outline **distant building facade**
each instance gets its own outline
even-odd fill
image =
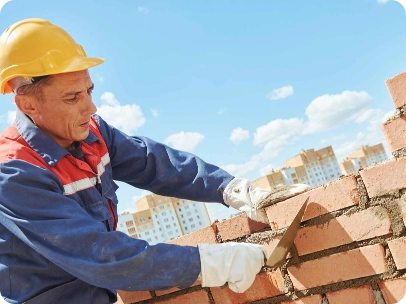
[[[388,159],[383,145],[382,143],[372,146],[363,146],[354,152],[350,154],[340,163],[340,167],[341,171],[345,174],[349,174],[353,173],[358,172],[359,169],[369,166],[374,163],[382,161]]]
[[[117,229],[118,230],[132,237],[146,240],[153,245],[153,244],[165,242],[210,225],[210,219],[205,204],[200,202],[195,202],[188,200],[151,194],[142,198],[135,203],[138,211],[134,213],[124,213],[119,215]]]
[[[272,187],[280,184],[291,185],[300,183],[302,184],[306,184],[312,187],[319,185],[338,178],[342,174],[334,152],[331,146],[329,146],[316,151],[314,149],[304,150],[294,157],[284,162],[284,168],[277,171],[273,171],[268,175],[254,181],[252,186],[263,188]]]

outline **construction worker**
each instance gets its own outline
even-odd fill
[[[12,25],[0,36],[0,90],[2,94],[13,93],[17,110],[16,119],[13,125],[3,131],[0,138],[0,291],[3,298],[9,303],[113,303],[117,300],[116,291],[158,290],[174,287],[184,288],[192,285],[200,274],[202,286],[220,286],[226,283],[236,292],[244,292],[253,282],[264,263],[265,246],[239,243],[201,244],[196,247],[167,244],[150,245],[144,240],[132,238],[115,230],[117,222],[116,180],[162,195],[206,202],[217,202],[248,212],[252,218],[266,222],[263,211],[256,211],[254,206],[270,192],[251,188],[248,180],[236,178],[216,166],[209,164],[192,154],[176,150],[145,137],[129,136],[109,125],[97,115],[91,96],[94,86],[87,70],[102,63],[104,59],[88,57],[82,47],[63,29],[43,19],[26,19]]]

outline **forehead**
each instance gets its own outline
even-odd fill
[[[58,88],[62,89],[73,88],[77,86],[79,89],[82,85],[83,86],[87,88],[88,86],[92,85],[92,83],[88,70],[84,70],[82,71],[72,72],[52,75],[52,79],[50,87]]]

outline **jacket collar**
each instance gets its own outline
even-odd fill
[[[37,154],[41,156],[47,164],[51,166],[55,166],[60,159],[69,154],[68,150],[62,147],[58,144],[31,121],[31,119],[19,110],[17,108],[16,119],[15,123],[18,131],[21,136]],[[88,137],[84,140],[88,145],[100,140],[90,130]]]

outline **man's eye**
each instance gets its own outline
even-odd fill
[[[72,102],[76,101],[77,97],[76,96],[70,99],[65,99],[66,102]]]

